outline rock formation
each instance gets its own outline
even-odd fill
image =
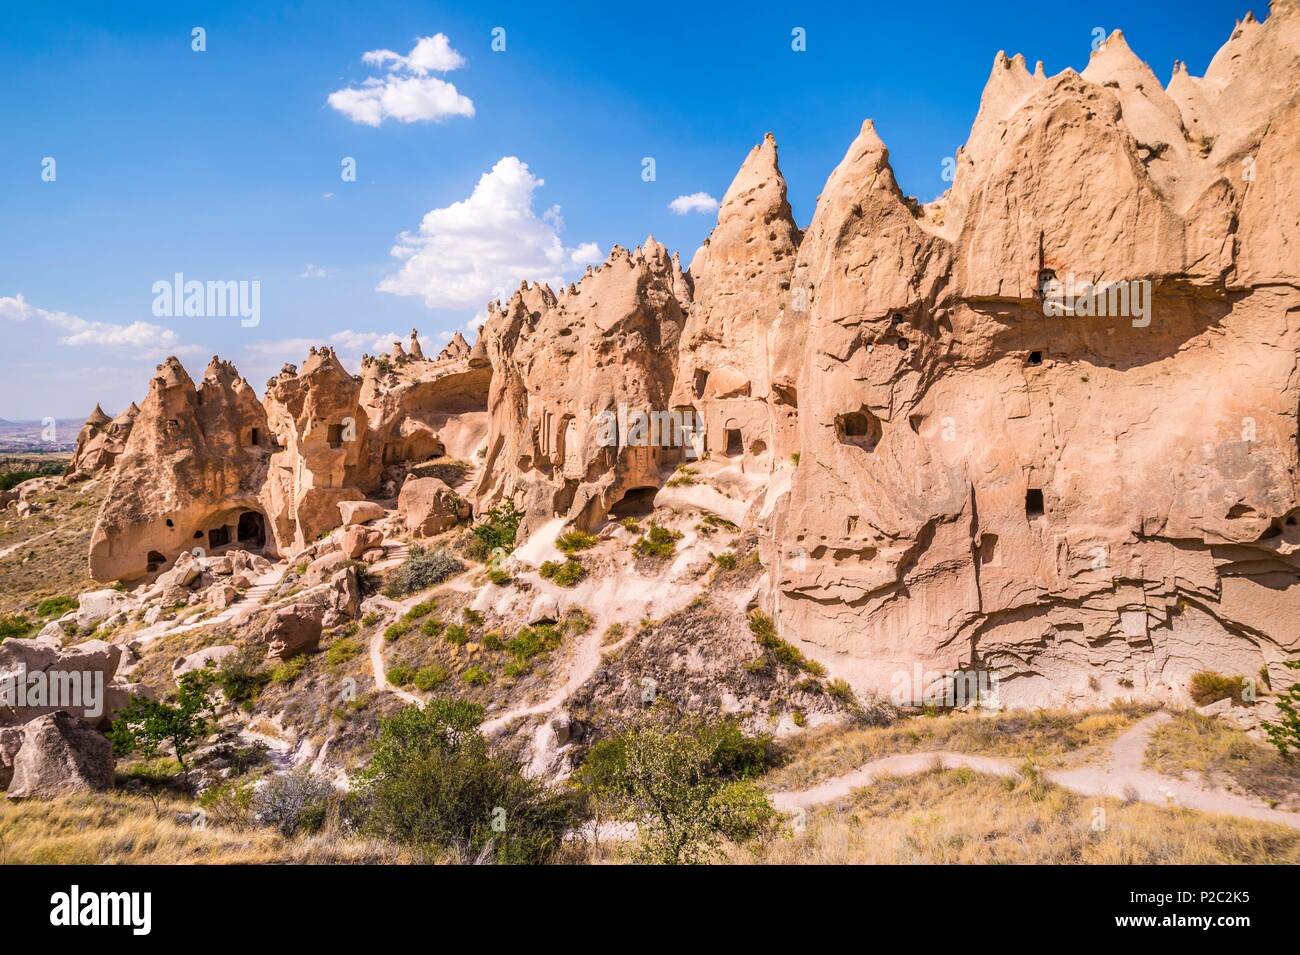
[[[110,419],[97,405],[79,432],[76,447],[65,476],[71,479],[80,479],[111,468],[123,452],[139,408],[133,403],[115,418]]]

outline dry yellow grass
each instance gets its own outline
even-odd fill
[[[178,819],[176,814],[194,809],[191,803],[163,800],[157,809],[147,797],[110,793],[68,797],[52,801],[0,801],[0,864],[301,864],[400,863],[411,861],[407,854],[390,845],[374,841],[339,837],[329,833],[298,839],[287,839],[268,829],[241,831],[216,827],[196,828]]]
[[[1238,789],[1264,800],[1271,805],[1289,808],[1300,807],[1300,758],[1284,759],[1272,745],[1254,740],[1241,730],[1217,719],[1204,717],[1192,711],[1177,713],[1153,732],[1147,748],[1146,761],[1150,767],[1168,775],[1179,776],[1189,772],[1199,775],[1212,784]]]
[[[731,847],[730,861],[738,863],[783,864],[1157,864],[1300,863],[1300,832],[1269,824],[1105,799],[1084,798],[1029,778],[1003,780],[960,769],[885,780],[857,792],[840,804],[810,812],[804,828],[753,846]],[[1093,828],[1098,819],[1105,827]]]
[[[960,713],[910,718],[892,726],[851,729],[833,725],[802,734],[788,742],[786,763],[765,778],[771,789],[799,789],[850,771],[872,759],[895,754],[932,750],[950,750],[966,753],[1031,758],[1047,764],[1064,755],[1116,737],[1153,708],[1123,705],[1096,712],[1034,711],[986,715]]]

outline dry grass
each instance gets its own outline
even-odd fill
[[[803,830],[751,846],[731,848],[731,862],[768,864],[1167,864],[1300,863],[1300,833],[1281,826],[1107,799],[1085,798],[1029,778],[999,779],[960,769],[884,780],[857,792],[837,806],[811,812]],[[1104,821],[1104,828],[1093,828],[1097,819]]]
[[[157,811],[149,798],[116,793],[78,795],[54,801],[0,801],[0,864],[337,864],[400,863],[412,861],[405,852],[385,843],[326,834],[298,839],[287,839],[270,829],[239,831],[215,827],[195,828],[175,814],[194,810],[192,804],[181,801],[162,801]]]
[[[1146,755],[1147,765],[1160,772],[1180,777],[1189,772],[1199,775],[1212,784],[1243,791],[1273,805],[1287,808],[1300,807],[1300,758],[1284,759],[1272,745],[1256,741],[1237,728],[1217,719],[1204,717],[1192,711],[1180,712],[1155,729],[1150,739]]]
[[[24,543],[0,559],[0,613],[10,613],[33,605],[46,597],[64,594],[71,595],[105,586],[88,578],[88,556],[90,536],[107,487],[106,480],[91,484],[79,484],[38,496],[37,502],[42,509],[25,519],[15,518],[13,509],[5,512],[6,521],[0,521],[0,551]],[[53,499],[56,503],[46,504],[46,499]]]
[[[984,715],[955,712],[931,717],[913,717],[892,726],[851,729],[832,725],[797,736],[787,744],[787,763],[766,778],[773,789],[801,789],[852,770],[870,760],[889,755],[930,750],[950,750],[964,753],[1033,758],[1046,763],[1088,746],[1114,738],[1152,709],[1148,707],[1126,705],[1096,712],[1035,711]]]

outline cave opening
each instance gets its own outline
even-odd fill
[[[263,516],[255,511],[245,511],[240,514],[237,525],[236,538],[239,543],[255,548],[262,548],[265,544],[265,526]]]

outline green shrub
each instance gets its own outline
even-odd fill
[[[196,802],[206,815],[208,823],[225,828],[246,828],[252,821],[252,805],[253,789],[252,785],[231,780],[211,784],[201,792]]]
[[[634,550],[637,556],[658,559],[666,559],[674,556],[676,543],[682,536],[681,532],[674,531],[652,522],[648,533],[639,538],[634,545]]]
[[[360,643],[350,638],[343,638],[335,641],[326,649],[325,656],[327,665],[332,669],[339,667],[361,654],[363,649]]]
[[[462,617],[468,625],[480,627],[484,624],[484,618],[481,612],[465,607],[462,611]]]
[[[270,681],[279,684],[290,684],[306,669],[308,662],[308,655],[301,654],[273,667],[270,672]]]
[[[20,638],[26,636],[34,627],[27,617],[20,615],[0,616],[0,642],[8,638]]]
[[[492,681],[490,675],[486,670],[479,666],[471,666],[462,673],[462,678],[467,685],[474,686],[483,686],[488,684]]]
[[[229,702],[249,709],[271,677],[271,673],[263,669],[264,653],[260,648],[249,645],[223,658],[216,672],[216,682]]]
[[[427,636],[435,637],[442,633],[446,625],[440,620],[436,618],[429,618],[424,621],[420,628],[421,632]]]
[[[539,570],[539,574],[544,578],[549,579],[558,586],[565,587],[573,587],[586,576],[586,570],[580,561],[574,558],[569,558],[563,563],[552,561],[544,561]]]
[[[468,632],[464,626],[460,624],[451,624],[446,627],[443,633],[444,638],[451,643],[458,646],[462,646],[469,642],[469,636]]]
[[[411,548],[408,558],[391,576],[384,592],[391,597],[400,597],[430,588],[464,570],[464,563],[444,550],[431,551],[417,544]]]
[[[705,862],[719,855],[723,841],[745,841],[773,828],[777,817],[765,794],[749,780],[760,773],[771,757],[770,739],[749,740],[732,721],[711,722],[679,714],[662,702],[637,721],[592,747],[575,774],[576,783],[600,806],[618,818],[636,821],[640,832],[636,856],[642,862],[672,864]]]
[[[403,619],[412,622],[421,619],[436,609],[437,605],[436,601],[429,600],[418,603],[408,610],[404,615]]]
[[[485,634],[482,642],[484,647],[489,650],[498,651],[502,649],[504,645],[504,641],[501,632],[493,630]]]
[[[37,605],[36,612],[41,618],[56,616],[62,616],[70,611],[77,609],[79,605],[77,598],[65,595],[48,598],[42,601]]]
[[[772,619],[760,611],[754,610],[749,615],[749,628],[764,651],[761,665],[756,669],[764,669],[769,665],[780,666],[795,672],[804,672],[817,677],[825,676],[826,671],[823,665],[806,657],[796,647],[780,638]],[[757,671],[751,668],[751,672]]]
[[[523,512],[517,508],[512,500],[507,499],[499,505],[489,510],[484,521],[475,526],[473,530],[473,539],[468,551],[470,557],[484,562],[499,548],[507,552],[514,549],[518,526],[523,516]]]
[[[558,549],[567,555],[571,556],[583,550],[589,549],[599,543],[599,538],[594,535],[577,531],[573,531],[557,537],[555,544]]]
[[[666,486],[670,487],[689,486],[694,485],[699,471],[693,467],[685,465],[680,465],[676,470],[673,477],[666,482]]]
[[[503,669],[504,675],[511,678],[518,678],[530,672],[532,668],[532,662],[528,660],[511,659],[507,661]]]
[[[416,670],[408,664],[402,663],[395,663],[388,666],[385,674],[388,682],[396,686],[403,687],[412,683],[415,676]]]
[[[509,573],[503,570],[491,570],[488,574],[489,581],[495,585],[503,587],[511,584],[514,580]]]
[[[370,611],[361,620],[362,625],[366,627],[371,627],[378,623],[383,618],[378,612]]]
[[[413,628],[413,624],[406,619],[402,619],[394,622],[387,627],[384,632],[384,636],[385,640],[390,642],[395,641],[406,634]]]
[[[1244,677],[1239,675],[1229,676],[1210,671],[1203,671],[1193,674],[1189,690],[1193,700],[1199,707],[1224,699],[1232,699],[1235,704],[1240,704],[1245,683]]]
[[[478,860],[509,864],[540,864],[552,861],[562,847],[565,834],[583,822],[580,794],[564,790],[553,792],[538,781],[525,778],[517,758],[493,751],[480,730],[483,708],[463,701],[435,698],[423,707],[410,707],[382,720],[371,760],[357,782],[358,815],[361,831],[405,844],[422,852],[451,854],[455,861],[470,862]]]
[[[1281,719],[1276,723],[1264,722],[1263,728],[1269,739],[1284,758],[1289,758],[1296,752],[1300,752],[1300,683],[1295,683],[1278,694],[1277,703]],[[1300,670],[1300,659],[1285,662],[1286,667],[1295,670]]]
[[[715,555],[714,559],[719,568],[725,571],[730,571],[735,569],[738,564],[738,560],[737,555],[733,552],[726,552]]]
[[[637,534],[641,533],[641,527],[636,518],[630,516],[622,518],[619,522],[620,526],[631,533]]]
[[[413,677],[413,681],[416,688],[424,692],[429,692],[446,681],[449,675],[447,669],[438,665],[427,665],[416,671]]]
[[[832,680],[825,686],[829,695],[838,702],[847,707],[856,707],[858,702],[851,686],[843,679],[837,678]]]
[[[330,808],[339,799],[335,789],[329,782],[304,770],[299,770],[292,773],[273,775],[253,792],[252,811],[254,820],[260,825],[273,828],[286,837],[319,832],[323,827]]]
[[[522,628],[515,637],[505,644],[504,649],[518,660],[526,661],[555,649],[561,644],[562,638],[558,628],[553,625],[540,624]]]

